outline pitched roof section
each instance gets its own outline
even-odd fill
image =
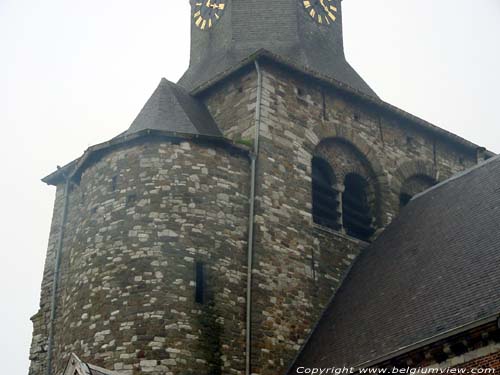
[[[163,78],[155,91],[125,134],[129,135],[146,129],[168,131],[177,133],[201,135],[214,136],[223,136],[204,104],[189,94],[181,87]]]
[[[208,57],[200,63],[191,66],[178,83],[192,91],[196,91],[197,89],[218,76],[232,70],[250,57],[262,51],[266,51],[270,55],[275,55],[279,57],[284,61],[289,61],[295,65],[313,72],[332,78],[353,89],[371,97],[378,98],[378,96],[373,90],[355,70],[343,56],[329,59],[325,58],[316,60],[308,57],[302,50],[282,51],[278,48],[272,48],[266,45],[264,48],[234,49],[229,50],[224,54]]]
[[[294,374],[297,366],[329,367],[346,365],[354,366],[386,357],[431,337],[434,341],[447,332],[500,313],[500,157],[495,157],[487,162],[441,184],[414,198],[401,214],[358,259],[299,356],[290,374]]]
[[[73,353],[72,353],[69,360],[67,365],[64,371],[64,375],[120,375],[120,373],[106,369],[86,363],[81,360]]]

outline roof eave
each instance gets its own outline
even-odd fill
[[[419,349],[423,347],[448,338],[452,336],[458,335],[479,327],[496,322],[500,319],[500,311],[495,314],[449,330],[419,341],[407,346],[400,348],[395,351],[388,353],[371,360],[352,366],[356,369],[373,367],[389,360]]]
[[[62,167],[58,167],[57,170],[53,172],[40,180],[48,185],[58,186],[57,185],[63,182],[67,179],[67,176],[71,174],[71,172],[75,166],[79,159],[77,159]]]
[[[142,138],[150,136],[154,136],[160,138],[185,139],[185,140],[194,139],[204,140],[214,142],[225,144],[228,146],[245,154],[249,153],[247,148],[239,145],[232,141],[221,136],[217,136],[198,134],[184,133],[159,130],[145,129],[131,134],[127,134],[93,146],[87,149],[82,156],[54,172],[42,179],[46,184],[55,186],[65,181],[69,178],[71,180],[78,176],[90,161],[96,154],[105,153],[113,148],[118,147]]]

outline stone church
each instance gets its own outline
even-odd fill
[[[38,313],[34,316],[29,375],[138,375],[267,375],[315,373],[347,365],[357,371],[364,368],[451,367],[500,367],[500,160],[483,148],[384,102],[346,61],[343,49],[341,1],[335,0],[191,0],[191,65],[177,84],[164,79],[127,130],[108,141],[88,148],[81,156],[42,180],[57,188]]]

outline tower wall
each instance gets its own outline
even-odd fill
[[[219,75],[232,69],[258,51],[265,50],[296,65],[338,80],[372,97],[376,97],[375,93],[347,62],[344,55],[342,24],[342,1],[333,0],[330,5],[335,6],[338,11],[334,11],[336,20],[328,25],[324,22],[320,24],[310,16],[302,1],[292,0],[273,0],[271,7],[269,0],[239,0],[226,2],[225,10],[218,21],[211,28],[200,30],[192,20],[196,7],[191,14],[191,43],[190,66],[178,83],[190,90],[196,89],[214,79]]]
[[[84,171],[79,184],[72,186],[61,267],[62,275],[59,292],[54,351],[55,375],[62,370],[71,352],[75,352],[83,359],[105,368],[119,370],[124,374],[148,373],[155,374],[204,374],[212,368],[240,370],[244,365],[244,328],[246,261],[249,165],[247,157],[224,148],[185,141],[177,143],[149,140],[145,143],[128,146],[108,154]],[[196,263],[202,261],[205,275],[203,304],[195,302]],[[39,361],[32,363],[32,375],[42,375]],[[42,307],[47,304],[44,290]],[[35,324],[35,335],[41,328]],[[215,349],[220,355],[214,357]]]
[[[338,167],[336,171],[341,176],[352,170],[361,160],[341,159],[334,142],[329,150],[329,140],[340,140],[351,147],[367,161],[367,169],[373,172],[370,183],[376,185],[377,197],[376,224],[381,229],[399,213],[399,196],[404,180],[415,175],[427,175],[439,181],[477,163],[475,153],[423,129],[415,124],[384,112],[315,81],[273,64],[260,64],[263,72],[262,117],[260,137],[261,146],[258,161],[256,227],[252,314],[252,374],[273,375],[283,373],[307,337],[326,304],[340,285],[349,268],[366,243],[341,233],[314,224],[312,219],[311,162],[320,145],[326,145],[324,150],[329,163]],[[250,122],[238,122],[230,114],[249,108],[253,111],[256,101],[254,89],[257,78],[253,71],[246,75],[233,77],[206,94],[205,102],[226,136],[234,140],[247,138],[254,133],[254,125]]]

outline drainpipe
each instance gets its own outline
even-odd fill
[[[259,150],[259,142],[261,119],[262,80],[262,76],[259,64],[257,60],[255,60],[255,67],[257,74],[257,95],[256,100],[255,123],[254,146],[253,152],[251,156],[251,181],[250,202],[249,219],[248,242],[247,276],[246,312],[246,375],[251,375],[251,322],[252,286],[253,255],[254,247],[254,235],[255,213],[256,170],[256,167]]]
[[[49,324],[47,358],[46,375],[51,375],[52,360],[52,356],[54,340],[54,327],[56,312],[56,307],[57,293],[59,281],[61,258],[63,247],[64,231],[66,224],[68,211],[69,193],[70,181],[68,177],[66,180],[64,190],[63,207],[56,250],[53,282],[51,300],[51,308]]]

